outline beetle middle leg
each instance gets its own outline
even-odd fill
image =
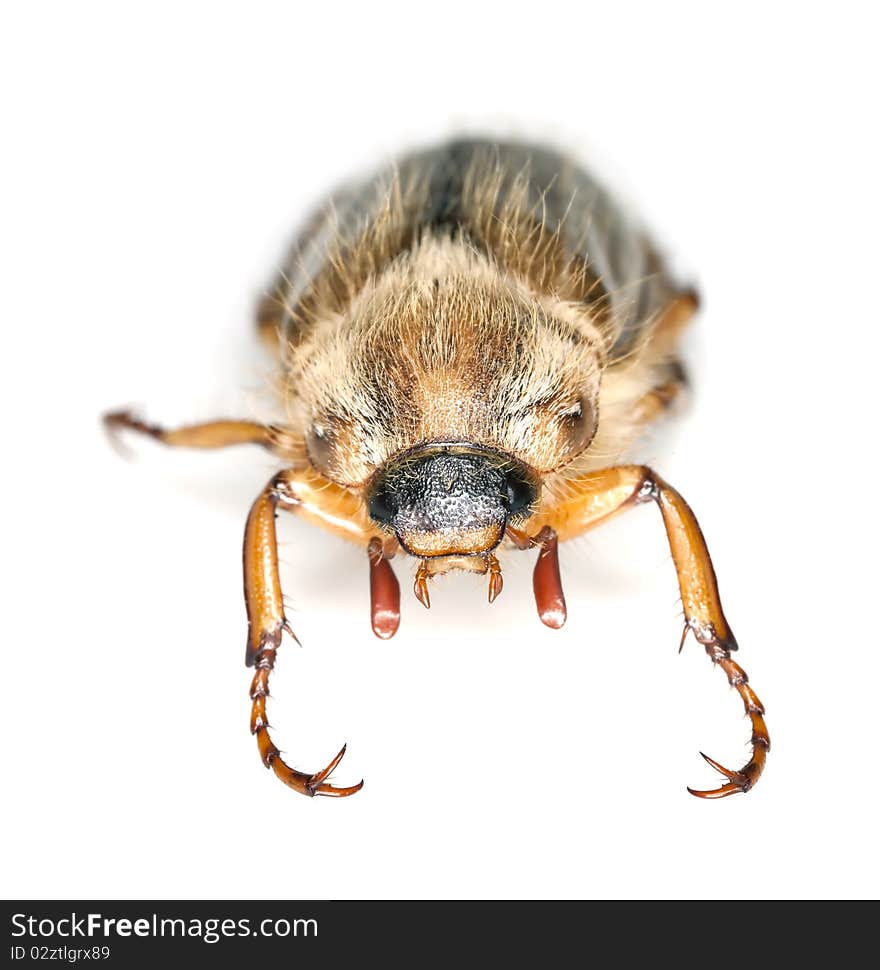
[[[103,422],[109,434],[116,436],[120,430],[130,430],[153,438],[169,446],[205,449],[211,449],[250,443],[258,444],[273,451],[278,443],[278,428],[244,420],[218,420],[169,429],[146,422],[131,411],[121,410],[104,415]]]
[[[687,390],[688,386],[687,376],[681,363],[677,359],[668,365],[668,378],[643,395],[634,405],[634,416],[636,424],[644,427],[649,425],[662,414],[668,411],[680,400]]]
[[[715,573],[704,538],[694,514],[681,495],[646,466],[622,466],[594,472],[577,481],[568,483],[569,491],[566,499],[538,513],[532,522],[536,528],[545,527],[531,542],[546,548],[547,529],[560,539],[570,538],[598,525],[629,507],[653,501],[660,509],[677,574],[685,618],[685,636],[689,629],[703,646],[713,663],[722,668],[730,685],[737,690],[751,723],[751,758],[740,770],[728,770],[704,754],[705,760],[725,776],[728,781],[719,788],[708,791],[688,790],[699,797],[718,798],[749,790],[758,780],[764,768],[770,741],[764,718],[764,707],[749,684],[747,674],[731,657],[731,652],[739,648],[724,615],[718,591]],[[535,575],[542,566],[540,558]]]
[[[655,322],[650,336],[651,354],[657,359],[667,361],[657,383],[634,404],[634,416],[636,425],[647,426],[662,413],[670,409],[681,397],[688,387],[688,378],[684,367],[678,356],[678,343],[682,332],[698,309],[699,301],[695,290],[686,290],[674,296]]]

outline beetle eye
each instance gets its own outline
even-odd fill
[[[562,417],[568,440],[569,451],[580,452],[590,444],[595,433],[596,428],[595,411],[588,401],[582,399],[572,406]]]
[[[514,475],[509,475],[507,482],[507,492],[505,504],[509,515],[515,515],[529,508],[535,502],[535,490],[531,485]]]
[[[370,517],[375,521],[381,524],[387,525],[391,522],[394,513],[391,505],[390,498],[384,487],[380,487],[373,495],[370,500],[368,509]]]

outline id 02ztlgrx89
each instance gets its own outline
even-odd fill
[[[288,766],[270,736],[266,710],[269,682],[286,623],[278,568],[275,521],[277,510],[291,511],[364,547],[369,565],[372,629],[382,639],[393,636],[399,625],[401,595],[390,561],[400,553],[418,559],[414,595],[428,608],[431,578],[456,569],[487,575],[490,603],[502,592],[501,551],[535,549],[534,590],[538,616],[548,627],[562,627],[566,616],[556,545],[640,504],[654,504],[662,517],[679,582],[686,632],[693,634],[741,697],[751,724],[751,757],[742,769],[730,770],[703,755],[726,779],[717,789],[691,793],[710,799],[750,790],[761,775],[770,745],[762,705],[731,653],[738,648],[722,609],[713,566],[697,520],[682,496],[649,467],[612,464],[677,397],[685,382],[677,351],[678,337],[697,307],[694,293],[676,286],[651,243],[586,171],[555,151],[524,144],[465,140],[410,155],[365,181],[342,188],[304,227],[271,293],[259,304],[258,331],[278,355],[284,423],[270,425],[227,419],[168,431],[121,410],[104,417],[109,430],[135,430],[174,446],[213,448],[246,443],[262,445],[285,466],[267,485],[250,509],[244,537],[244,586],[249,628],[245,662],[253,667],[251,727],[263,761],[286,784],[303,795],[351,796],[363,786],[337,787],[328,780],[346,748],[315,774]]]

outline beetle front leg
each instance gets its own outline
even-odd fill
[[[751,724],[751,759],[738,771],[728,770],[704,754],[704,759],[727,778],[727,783],[711,791],[687,790],[701,798],[718,798],[750,790],[758,780],[765,766],[770,741],[764,718],[764,707],[750,686],[745,672],[731,657],[731,652],[739,648],[723,613],[714,570],[704,537],[694,514],[681,495],[648,467],[641,466],[621,466],[591,473],[582,480],[570,483],[567,498],[534,516],[533,528],[545,527],[532,542],[539,542],[548,525],[560,539],[570,538],[598,525],[632,505],[654,502],[660,509],[677,574],[686,623],[684,635],[690,630],[703,646],[711,660],[723,670],[730,685],[738,691]]]
[[[279,574],[275,523],[276,509],[280,503],[295,509],[296,501],[289,475],[282,473],[272,480],[253,505],[247,520],[244,542],[244,587],[249,627],[246,660],[247,665],[257,667],[249,693],[252,701],[251,731],[256,737],[261,757],[266,767],[271,768],[279,779],[298,792],[310,796],[319,795],[342,797],[353,794],[362,788],[363,781],[353,786],[338,789],[327,782],[327,778],[340,762],[346,750],[345,745],[324,769],[314,774],[300,772],[287,765],[270,737],[265,704],[269,695],[269,678],[275,664],[276,654],[285,629],[296,639],[285,618]]]

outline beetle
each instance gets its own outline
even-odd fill
[[[537,549],[533,583],[538,616],[548,627],[561,628],[567,611],[559,570],[558,544],[639,505],[654,504],[662,516],[678,579],[685,619],[682,644],[689,630],[740,695],[751,724],[751,755],[744,767],[733,771],[702,755],[726,780],[717,789],[690,792],[705,799],[750,791],[762,773],[770,745],[763,706],[731,654],[738,646],[722,609],[713,566],[698,521],[680,493],[645,465],[607,463],[626,451],[680,394],[686,382],[679,355],[680,335],[698,307],[695,292],[676,284],[653,244],[584,168],[554,149],[510,141],[460,139],[406,156],[375,174],[340,188],[305,224],[271,290],[257,308],[257,329],[277,355],[283,422],[270,425],[242,420],[222,420],[168,430],[123,410],[105,415],[107,429],[137,431],[170,445],[207,449],[252,442],[266,448],[284,463],[249,510],[244,539],[244,585],[248,622],[246,663],[253,667],[251,723],[263,764],[302,795],[349,796],[363,786],[338,787],[327,780],[344,755],[345,747],[320,772],[306,773],[288,766],[270,736],[266,712],[270,678],[284,631],[293,634],[284,614],[275,533],[276,510],[289,511],[365,547],[369,568],[372,629],[381,639],[394,636],[400,621],[400,592],[390,561],[399,553],[418,559],[414,595],[429,608],[431,579],[454,569],[487,575],[490,603],[504,587],[500,551]]]

